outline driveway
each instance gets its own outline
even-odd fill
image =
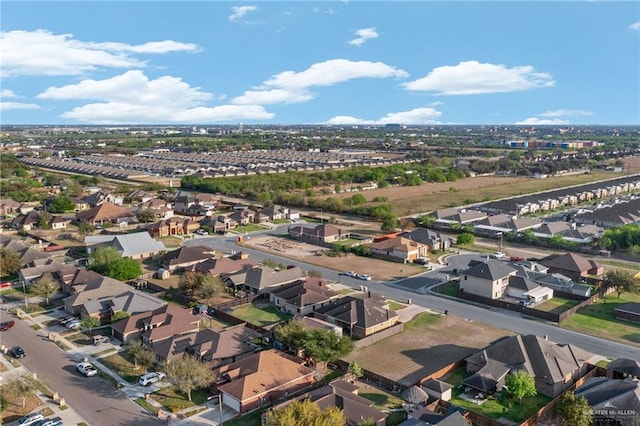
[[[114,387],[113,383],[96,376],[86,378],[77,373],[75,367],[76,361],[44,336],[33,330],[23,321],[16,319],[16,324],[10,331],[2,333],[2,344],[9,348],[15,345],[22,346],[28,356],[21,360],[25,367],[37,374],[39,379],[55,391],[91,425],[110,426],[158,425],[164,424],[128,398]]]

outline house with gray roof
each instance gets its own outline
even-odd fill
[[[146,231],[137,233],[118,235],[104,235],[86,236],[84,241],[87,247],[87,252],[89,255],[95,250],[100,247],[110,247],[116,250],[123,257],[127,257],[133,259],[144,259],[165,252],[166,248],[163,243],[155,240]]]
[[[206,246],[196,246],[192,247],[184,246],[166,253],[158,258],[159,265],[163,268],[172,272],[181,269],[193,269],[192,267],[200,263],[215,257],[215,250]]]
[[[539,219],[526,218],[526,217],[511,216],[504,214],[498,214],[500,215],[489,216],[481,220],[474,223],[474,230],[477,232],[482,232],[492,234],[499,232],[507,233],[512,232],[522,232],[529,229],[535,229],[543,225]]]
[[[417,228],[413,230],[404,232],[399,235],[401,237],[424,244],[428,245],[430,250],[445,250],[451,247],[453,243],[453,239],[445,236],[436,231],[426,228]]]
[[[614,379],[606,377],[591,377],[585,381],[583,385],[575,389],[574,394],[585,398],[593,410],[594,424],[601,424],[625,426],[637,426],[638,422],[638,413],[640,413],[640,381],[629,378],[625,379]]]
[[[634,302],[629,302],[627,303],[623,303],[616,306],[615,311],[616,318],[622,320],[640,324],[640,303]]]
[[[80,314],[81,307],[88,301],[101,299],[122,294],[132,290],[132,287],[120,281],[104,276],[100,276],[92,279],[85,284],[82,291],[73,294],[63,299],[65,308],[68,313],[76,315]]]
[[[518,335],[506,337],[465,359],[467,372],[473,374],[462,382],[466,385],[483,393],[489,393],[501,390],[507,375],[510,371],[524,370],[535,380],[537,392],[552,397],[560,394],[586,373],[589,363],[594,359],[594,355],[580,348],[570,344],[558,344],[534,335]]]
[[[633,378],[640,379],[640,360],[635,360],[623,358],[619,358],[612,361],[607,365],[607,376],[616,379]]]
[[[559,273],[577,282],[579,282],[591,275],[596,276],[601,276],[604,272],[604,268],[595,261],[584,257],[574,253],[566,253],[562,255],[550,255],[540,260],[539,263],[549,268],[550,273]]]
[[[192,310],[174,305],[165,304],[153,310],[135,314],[121,320],[111,325],[115,337],[125,343],[136,340],[141,340],[146,345],[152,348],[159,342],[177,335],[181,335],[189,333],[194,333],[198,331],[199,317],[192,314]]]
[[[80,318],[90,317],[97,318],[103,323],[109,323],[112,316],[118,312],[125,312],[132,315],[157,309],[167,304],[167,302],[150,294],[133,289],[128,291],[114,296],[109,296],[88,300],[79,307]]]
[[[478,263],[461,273],[459,284],[460,290],[472,295],[476,295],[492,299],[499,299],[506,295],[510,277],[516,275],[516,269],[506,263],[496,259],[492,259],[485,262]]]
[[[307,277],[307,280],[297,280],[291,283],[276,287],[276,288],[269,290],[269,301],[277,308],[292,315],[307,315],[328,303],[333,299],[339,297],[339,294],[330,289],[330,285],[326,281],[316,277]]]
[[[515,298],[523,300],[528,300],[534,303],[538,303],[543,301],[553,299],[553,289],[542,286],[534,281],[522,276],[515,275],[509,277],[509,282],[507,292],[508,295]]]
[[[235,291],[243,291],[247,293],[254,294],[264,293],[275,287],[295,281],[305,277],[305,272],[298,267],[292,267],[281,270],[276,270],[266,266],[261,266],[263,267],[246,269],[235,274],[230,274],[225,277],[227,283],[235,287]]]

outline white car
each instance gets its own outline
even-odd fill
[[[73,329],[78,328],[81,326],[81,322],[78,320],[72,320],[66,323],[65,322],[65,327],[69,329]]]
[[[359,275],[354,271],[348,271],[343,274],[350,277],[356,277]]]
[[[506,256],[505,253],[501,252],[498,251],[498,252],[493,253],[492,257],[496,259],[504,258]]]
[[[76,367],[77,371],[84,375],[86,377],[95,376],[98,372],[97,370],[91,363],[87,362],[81,362],[76,365]]]
[[[367,281],[371,280],[371,276],[367,274],[358,274],[357,277],[358,278],[362,280],[366,280]]]
[[[139,384],[144,385],[142,386],[147,386],[158,381],[165,379],[166,377],[165,373],[161,372],[149,372],[149,373],[142,375],[139,379]]]
[[[32,425],[44,419],[44,415],[38,412],[39,413],[32,413],[25,416],[20,419],[17,424],[21,426],[25,426]]]

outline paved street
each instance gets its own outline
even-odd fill
[[[76,361],[41,334],[33,331],[25,321],[16,320],[16,324],[10,331],[2,333],[2,344],[9,348],[15,345],[22,346],[27,355],[21,361],[26,368],[38,374],[38,378],[60,394],[75,411],[90,424],[103,426],[114,425],[153,425],[164,424],[145,410],[129,399],[110,382],[97,376],[86,378],[77,373],[75,369]]]

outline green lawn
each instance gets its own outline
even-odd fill
[[[420,329],[426,326],[432,325],[436,324],[442,320],[442,315],[432,313],[424,312],[417,315],[410,321],[404,324],[404,331],[409,331],[413,329]]]
[[[393,300],[387,300],[389,308],[390,309],[396,311],[400,310],[406,307],[406,305],[402,303],[397,302]]]
[[[435,291],[442,294],[454,297],[457,297],[457,295],[459,288],[459,284],[455,282],[450,282],[439,286],[435,288]]]
[[[615,318],[615,308],[620,304],[630,302],[640,303],[640,295],[636,295],[628,293],[623,293],[619,299],[615,292],[593,304],[580,309],[577,313],[571,316],[560,324],[561,327],[570,329],[604,338],[610,340],[616,341],[636,346],[640,346],[640,327],[636,324],[630,322],[620,321]]]
[[[168,386],[150,395],[156,401],[164,406],[171,411],[176,412],[191,407],[205,403],[210,393],[204,389],[198,389],[191,392],[192,401],[188,401],[187,395],[179,390],[174,386]]]
[[[500,400],[496,399],[489,399],[480,405],[465,400],[459,397],[464,390],[457,386],[469,375],[463,367],[453,372],[445,381],[450,384],[454,385],[451,403],[466,409],[483,415],[490,418],[496,419],[503,417],[517,423],[521,423],[534,414],[541,408],[550,402],[552,398],[539,394],[534,397],[523,398],[522,403],[515,398],[510,398],[504,397]]]
[[[100,358],[100,362],[113,371],[129,383],[136,383],[141,375],[146,373],[148,371],[141,367],[134,369],[134,365],[131,359],[123,353],[117,353],[112,355]]]
[[[293,222],[289,219],[278,219],[270,221],[275,224],[284,224],[291,223]]]
[[[374,408],[381,410],[385,410],[397,408],[401,408],[403,402],[401,398],[397,395],[387,392],[377,388],[372,387],[368,387],[365,389],[361,389],[358,393],[358,395],[371,401],[374,403]]]
[[[576,300],[566,299],[558,297],[553,298],[535,306],[535,309],[539,310],[558,314],[567,310],[579,304],[579,301]]]
[[[259,307],[252,303],[253,304],[246,304],[235,307],[233,309],[232,315],[254,325],[262,326],[266,326],[286,320],[292,317],[290,315],[279,311],[271,306]]]
[[[263,231],[268,228],[257,224],[248,224],[246,225],[241,225],[236,227],[232,232],[236,233],[241,234],[258,231]]]
[[[256,426],[261,424],[261,417],[263,410],[257,410],[248,414],[225,421],[224,424],[226,426]]]

